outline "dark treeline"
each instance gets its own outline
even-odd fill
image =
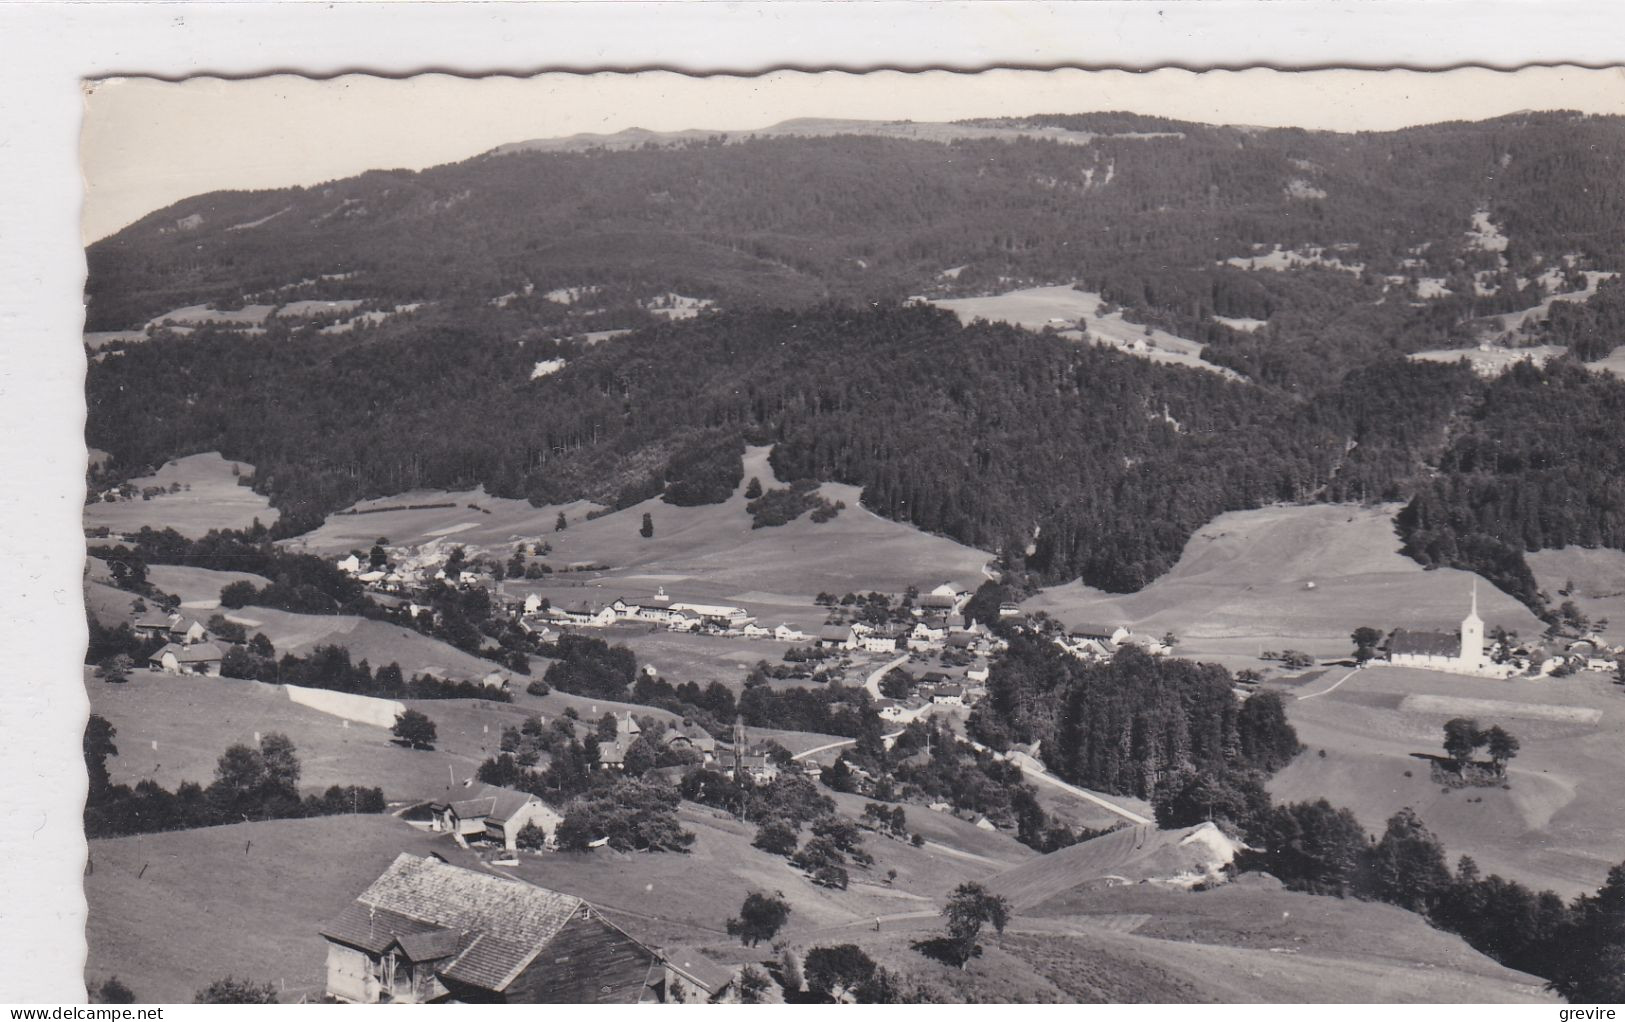
[[[257,748],[239,744],[229,747],[218,761],[214,779],[207,786],[183,781],[173,793],[149,779],[134,786],[112,783],[106,759],[117,755],[116,728],[99,715],[91,714],[84,736],[83,749],[89,781],[84,817],[87,838],[98,838],[230,824],[247,821],[357,813],[381,813],[387,808],[381,789],[331,785],[323,794],[300,798],[299,785],[302,769],[294,744],[284,735],[272,732],[262,737]]]
[[[1084,665],[1031,633],[1013,632],[1009,650],[993,665],[989,699],[972,714],[972,731],[990,745],[1042,739],[1045,764],[1061,776],[1088,787],[1151,798],[1159,827],[1178,828],[1213,820],[1243,838],[1251,849],[1237,857],[1237,868],[1266,870],[1293,890],[1384,901],[1424,915],[1432,924],[1462,935],[1471,945],[1510,967],[1539,975],[1569,1000],[1618,1000],[1625,986],[1625,863],[1611,871],[1602,890],[1567,903],[1551,892],[1537,892],[1498,876],[1483,877],[1467,856],[1451,872],[1443,846],[1409,808],[1393,816],[1375,840],[1350,811],[1319,801],[1274,806],[1263,781],[1300,751],[1277,694],[1264,691],[1237,702],[1227,673],[1217,667],[1150,658],[1129,648],[1108,664]]]
[[[246,530],[211,530],[202,538],[190,539],[169,528],[157,530],[145,525],[130,538],[130,545],[92,546],[90,554],[110,562],[176,565],[261,575],[271,580],[271,585],[256,588],[250,583],[238,583],[234,593],[253,597],[225,604],[236,608],[248,603],[306,614],[361,613],[371,606],[360,583],[327,560],[314,556],[287,552],[274,545],[277,535],[257,520]]]
[[[972,715],[972,731],[989,746],[1002,749],[1012,743],[1040,742],[1045,765],[1067,780],[1094,789],[1151,799],[1182,775],[1270,774],[1286,764],[1300,750],[1296,734],[1286,719],[1279,695],[1264,691],[1238,702],[1229,673],[1219,666],[1151,656],[1131,647],[1123,649],[1108,663],[1086,663],[1064,653],[1048,640],[1028,632],[1013,633],[1008,651],[995,663],[989,681],[989,697]]]
[[[1388,902],[1423,915],[1435,926],[1459,934],[1473,947],[1506,966],[1544,978],[1551,988],[1571,1001],[1618,1001],[1625,993],[1625,863],[1612,869],[1600,891],[1567,902],[1551,891],[1538,892],[1496,874],[1483,876],[1470,856],[1463,855],[1452,872],[1443,845],[1409,808],[1390,817],[1382,834],[1374,840],[1349,810],[1335,808],[1323,800],[1269,807],[1267,795],[1259,808],[1232,814],[1235,805],[1220,801],[1218,814],[1242,832],[1254,849],[1238,856],[1238,868],[1267,870],[1291,889]]]
[[[1011,566],[1052,582],[1077,578],[1114,591],[1138,589],[1172,565],[1191,532],[1217,514],[1280,500],[1392,496],[1442,438],[1444,423],[1474,385],[1462,367],[1379,363],[1305,405],[1220,378],[1000,326],[961,327],[951,315],[923,307],[716,314],[660,327],[592,350],[555,376],[529,382],[525,354],[484,311],[403,327],[384,359],[322,339],[273,343],[207,336],[150,342],[90,370],[91,441],[128,465],[155,463],[188,449],[216,449],[257,466],[256,483],[281,507],[307,515],[330,512],[364,495],[483,483],[500,494],[553,502],[588,496],[622,505],[660,491],[664,479],[684,479],[684,499],[723,496],[737,485],[739,440],[774,444],[778,475],[859,484],[872,511],[987,549],[1004,551]],[[1042,534],[1030,560],[1022,554],[1036,526]],[[354,398],[369,392],[392,395],[388,404]],[[699,457],[696,443],[716,444],[717,456]],[[184,385],[176,386],[175,364],[189,366]]]
[[[288,652],[277,660],[267,642],[261,645],[262,635],[246,645],[232,645],[225,653],[222,665],[222,676],[330,690],[384,698],[431,699],[471,698],[510,703],[512,697],[506,690],[486,686],[476,681],[442,679],[427,673],[406,678],[398,664],[391,663],[374,670],[366,659],[353,663],[348,648],[337,645],[318,646],[305,658]]]
[[[1565,358],[1542,369],[1522,362],[1490,384],[1470,416],[1459,424],[1438,462],[1438,472],[1420,488],[1398,519],[1407,554],[1424,563],[1474,569],[1542,614],[1546,609],[1522,553],[1564,546],[1625,548],[1625,382],[1604,373],[1588,372]]]
[[[1585,302],[1563,301],[1552,303],[1542,339],[1548,343],[1568,346],[1572,355],[1582,361],[1594,361],[1605,357],[1625,341],[1625,279],[1615,279],[1601,284],[1593,295]]]

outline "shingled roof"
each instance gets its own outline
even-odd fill
[[[1460,654],[1460,639],[1455,634],[1429,631],[1411,631],[1403,629],[1397,629],[1390,638],[1388,647],[1390,656],[1399,655],[1412,655],[1446,657],[1454,657]]]
[[[160,663],[165,654],[173,654],[178,663],[204,663],[223,660],[223,654],[219,647],[210,641],[189,645],[181,645],[174,643],[167,643],[148,658],[150,663]]]
[[[499,823],[508,821],[524,806],[536,798],[532,794],[494,786],[486,786],[479,790],[454,788],[442,799],[432,804],[439,806],[449,806],[460,819],[469,820],[480,818]]]
[[[436,970],[444,978],[493,992],[502,992],[540,953],[584,904],[580,899],[516,881],[459,868],[430,857],[420,858],[404,853],[349,906],[320,932],[328,939],[379,955],[397,942],[408,957],[416,960],[451,959]]]

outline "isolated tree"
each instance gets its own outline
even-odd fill
[[[991,924],[1000,935],[1009,921],[1010,911],[1007,899],[989,892],[977,882],[965,882],[955,889],[943,911],[946,922],[947,936],[961,969],[977,951],[977,940],[984,924]]]
[[[914,688],[915,680],[913,676],[898,668],[890,671],[879,681],[879,689],[884,697],[900,700],[907,698]]]
[[[387,564],[388,560],[387,552],[382,544],[374,544],[369,552],[368,561],[371,568],[376,570],[384,568]]]
[[[871,979],[875,975],[876,963],[855,944],[843,944],[826,947],[815,947],[806,953],[803,969],[809,990],[815,994],[837,1000]]]
[[[1357,662],[1364,663],[1376,657],[1377,648],[1383,640],[1383,633],[1374,627],[1363,626],[1355,629],[1350,637],[1355,649],[1354,655]]]
[[[752,842],[753,846],[769,853],[786,856],[793,854],[798,846],[798,833],[796,827],[787,820],[774,818],[761,823]]]
[[[1488,753],[1498,772],[1504,773],[1508,762],[1515,757],[1520,748],[1520,744],[1517,738],[1497,725],[1490,728],[1485,734]]]
[[[1443,745],[1446,752],[1455,763],[1458,771],[1464,769],[1471,761],[1474,751],[1485,743],[1486,739],[1474,719],[1466,718],[1453,718],[1444,724],[1444,736]]]
[[[654,536],[654,527],[651,514],[649,512],[645,512],[642,517],[642,523],[639,532],[640,536],[646,539]]]
[[[275,987],[271,983],[258,984],[246,979],[227,977],[215,981],[197,992],[194,999],[194,1003],[227,1004],[278,1004]]]
[[[563,531],[567,528],[567,520],[563,511],[559,511],[557,515],[554,528],[556,532]]]
[[[131,1004],[136,1002],[135,994],[114,975],[102,983],[96,990],[96,999],[99,1003],[108,1004]]]
[[[445,563],[443,569],[448,576],[454,576],[460,573],[467,565],[467,554],[464,546],[456,546],[451,550]]]
[[[741,943],[755,946],[763,939],[771,941],[787,921],[792,910],[780,892],[775,892],[772,896],[752,891],[744,900],[738,917],[729,919],[726,925],[727,933],[741,938]]]
[[[433,721],[424,714],[416,710],[408,709],[397,717],[391,733],[414,749],[433,750],[437,737],[437,728]]]
[[[754,500],[762,496],[763,490],[762,486],[758,477],[753,476],[748,483],[744,493],[744,497],[749,500]]]

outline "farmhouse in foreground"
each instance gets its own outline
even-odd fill
[[[658,951],[634,939],[581,899],[510,879],[453,866],[437,858],[404,854],[320,932],[328,942],[326,991],[332,998],[353,1003],[632,1003],[668,1001],[675,989],[721,983],[715,963],[694,961],[671,966]]]

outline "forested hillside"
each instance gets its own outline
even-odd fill
[[[690,140],[627,150],[504,153],[418,172],[378,171],[319,187],[202,195],[155,213],[89,249],[89,330],[128,329],[189,302],[360,296],[381,302],[514,297],[540,317],[563,315],[544,295],[560,288],[595,287],[605,329],[625,325],[637,299],[671,291],[737,305],[801,307],[823,300],[895,299],[931,286],[971,294],[1022,281],[1076,281],[1151,322],[1210,345],[1208,357],[1263,382],[1295,387],[1322,384],[1382,352],[1418,350],[1465,338],[1457,323],[1538,303],[1541,272],[1625,268],[1625,136],[1620,120],[1554,112],[1360,135],[1202,126],[1117,115],[1029,118],[1034,125],[1150,132],[1100,135],[1087,145],[1030,139],[935,142],[851,135]],[[1224,263],[1277,248],[1327,254],[1290,272],[1251,272]],[[1425,302],[1384,299],[1388,278],[1443,281]],[[1491,251],[1466,233],[1479,210],[1506,232],[1505,251]],[[1269,321],[1261,333],[1234,329],[1214,316]]]
[[[1625,548],[1625,382],[1606,374],[1588,372],[1568,361],[1559,361],[1543,369],[1521,362],[1491,384],[1439,460],[1439,471],[1424,484],[1399,519],[1406,553],[1425,564],[1441,564],[1480,570],[1506,591],[1537,607],[1536,584],[1521,552],[1568,546]]]
[[[209,333],[149,342],[89,369],[90,441],[127,465],[159,462],[178,451],[211,448],[259,467],[256,482],[293,521],[312,520],[364,496],[484,483],[496,494],[552,502],[589,497],[624,506],[662,492],[687,504],[725,497],[739,480],[740,440],[773,444],[780,477],[829,479],[863,486],[865,505],[883,515],[1004,554],[1009,564],[1052,582],[1077,577],[1117,592],[1139,588],[1173,564],[1190,532],[1222,511],[1314,496],[1393,498],[1429,452],[1444,443],[1444,421],[1473,391],[1472,377],[1460,367],[1392,361],[1361,371],[1309,405],[1286,400],[1259,388],[999,325],[961,326],[951,314],[919,306],[859,310],[824,307],[803,312],[723,313],[654,328],[572,355],[561,373],[533,381],[525,371],[546,343],[513,337],[518,317],[493,309],[437,314],[375,330],[364,344],[324,337],[247,338]]]
[[[1475,318],[1535,306],[1597,272],[1625,270],[1625,120],[1549,112],[1368,134],[1210,127],[1121,114],[1037,117],[985,124],[1071,131],[1070,141],[1008,137],[936,142],[874,136],[693,138],[632,148],[505,152],[421,172],[377,171],[317,188],[201,195],[154,214],[89,249],[89,326],[125,329],[190,302],[218,309],[348,297],[374,319],[338,322],[352,311],[264,315],[253,328],[155,326],[142,340],[100,352],[88,371],[89,439],[125,475],[201,450],[257,465],[255,485],[285,513],[278,530],[293,533],[360,497],[485,484],[494,495],[629,504],[659,494],[680,505],[720,501],[738,484],[742,443],[772,444],[781,477],[852,482],[874,512],[996,552],[1017,576],[1134,591],[1168,569],[1193,531],[1217,514],[1281,500],[1411,500],[1402,534],[1417,560],[1475,568],[1538,608],[1522,550],[1576,543],[1625,546],[1619,511],[1619,384],[1566,364],[1483,383],[1459,366],[1406,363],[1404,352],[1476,343]],[[1242,373],[1245,384],[1008,327],[971,323],[901,301],[907,294],[983,294],[1037,281],[1075,282],[1136,319],[1206,343],[1202,357]],[[1542,336],[1592,358],[1620,341],[1617,282],[1584,303],[1557,303]]]

